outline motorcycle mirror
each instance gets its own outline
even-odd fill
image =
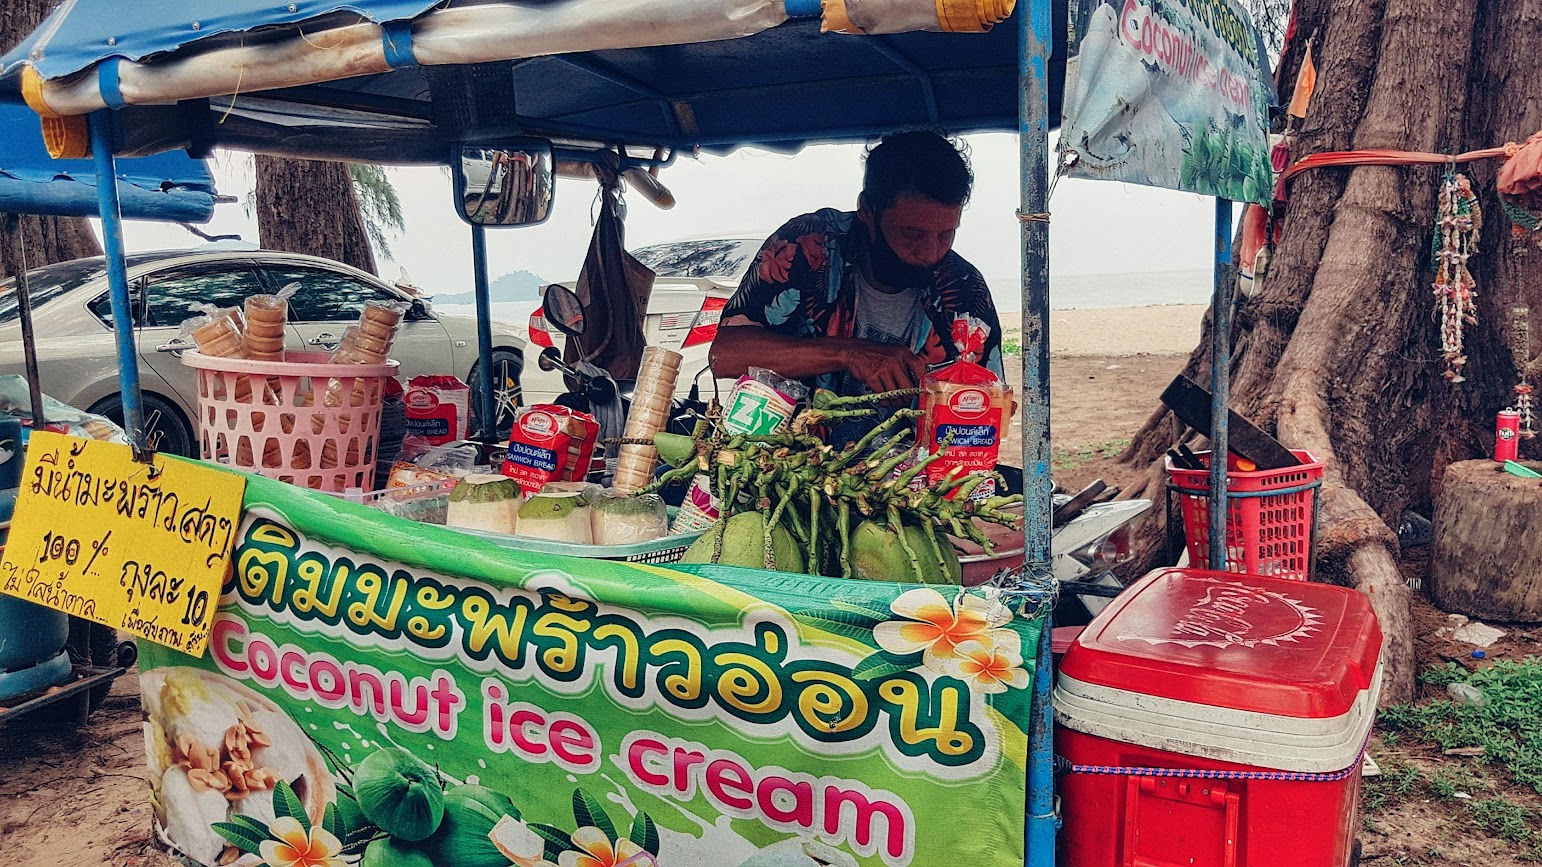
[[[607,404],[614,400],[617,395],[617,387],[613,380],[606,378],[596,378],[589,381],[586,395],[592,404],[596,406]]]
[[[457,146],[451,160],[458,214],[468,223],[481,226],[519,226],[540,224],[545,221],[551,212],[555,188],[554,160],[551,141],[534,138],[516,138],[488,144],[463,144]]]
[[[561,284],[553,284],[547,288],[543,305],[544,316],[547,322],[569,337],[581,337],[585,330],[585,311],[582,303],[574,292]]]
[[[553,347],[546,347],[539,355],[537,360],[538,366],[542,371],[551,372],[558,369],[561,359],[559,351]]]

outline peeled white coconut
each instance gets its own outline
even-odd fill
[[[520,507],[518,535],[578,545],[591,545],[595,543],[590,516],[589,498],[583,491],[543,490]]]
[[[535,864],[543,858],[546,841],[524,822],[504,815],[487,835],[501,854],[517,865]]]
[[[597,498],[590,509],[594,545],[627,545],[652,541],[668,534],[668,518],[667,507],[659,496],[650,494],[641,496],[607,495]]]
[[[158,718],[165,730],[169,743],[176,744],[183,736],[189,736],[206,749],[217,750],[223,745],[226,733],[240,721],[239,710],[234,696],[222,690],[216,689],[200,677],[177,670],[171,670],[165,675],[156,706],[160,713],[152,713],[152,718]]]
[[[212,829],[212,823],[227,821],[230,806],[224,795],[216,790],[195,791],[182,768],[174,765],[164,774],[158,795],[164,816],[164,829],[171,842],[186,855],[200,863],[215,864],[227,842]]]
[[[152,718],[142,723],[147,759],[147,777],[152,789],[159,789],[163,774],[176,763],[172,759],[171,748],[161,725],[156,719]]]
[[[246,816],[265,826],[269,825],[276,819],[276,815],[273,804],[273,791],[265,789],[254,791],[245,797],[231,802],[230,806],[232,813]]]
[[[310,770],[307,760],[309,744],[291,719],[286,715],[269,711],[260,711],[250,714],[250,718],[273,743],[268,747],[256,747],[251,751],[254,767],[270,769],[291,785]]]
[[[509,477],[495,474],[473,474],[464,477],[450,493],[446,522],[448,526],[506,534],[516,533],[522,500],[522,492],[517,482]]]

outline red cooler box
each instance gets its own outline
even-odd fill
[[[1379,697],[1381,633],[1367,599],[1353,590],[1300,581],[1183,569],[1153,571],[1119,597],[1086,628],[1065,654],[1054,696],[1057,752],[1075,767],[1061,782],[1062,809],[1061,864],[1071,867],[1339,867],[1350,863],[1359,817],[1360,763]]]

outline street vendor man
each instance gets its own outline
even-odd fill
[[[999,319],[981,273],[951,248],[972,188],[973,173],[965,153],[951,139],[932,131],[888,134],[866,154],[863,188],[855,212],[825,209],[791,219],[766,241],[724,311],[709,360],[717,377],[738,377],[757,367],[847,396],[916,388],[927,371],[964,357],[1003,375]],[[831,432],[831,443],[858,439],[878,419],[857,419]]]

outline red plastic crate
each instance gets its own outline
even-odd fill
[[[1305,449],[1292,452],[1305,463],[1284,469],[1228,472],[1226,571],[1304,580],[1309,577],[1316,520],[1317,494],[1323,473],[1323,463]],[[1168,459],[1169,486],[1179,499],[1190,562],[1195,568],[1207,565],[1210,548],[1209,452],[1197,455],[1207,468],[1194,470],[1177,467]]]

